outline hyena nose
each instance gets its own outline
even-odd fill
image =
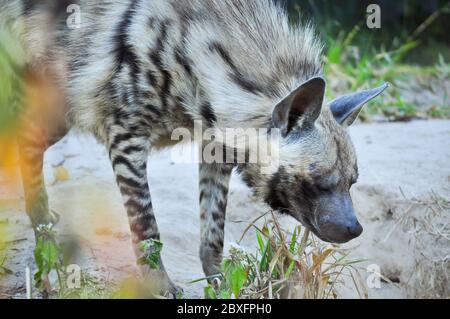
[[[350,235],[352,239],[357,237],[360,236],[363,231],[363,228],[361,224],[355,219],[355,220],[351,225],[347,227],[348,232]]]

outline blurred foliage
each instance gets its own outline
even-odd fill
[[[56,239],[56,233],[54,230],[52,225],[40,225],[36,231],[36,245],[34,255],[38,271],[35,273],[34,278],[37,288],[42,291],[44,295],[48,296],[52,291],[52,289],[49,278],[50,273],[54,271],[57,275],[60,287],[63,287],[62,272],[63,274],[63,262],[61,256],[61,248]]]
[[[446,0],[417,1],[351,0],[336,2],[324,0],[278,0],[288,7],[292,21],[312,21],[325,44],[325,71],[328,83],[327,95],[331,99],[339,95],[381,85],[385,82],[390,82],[393,86],[365,108],[360,118],[364,120],[374,119],[396,121],[405,121],[416,118],[450,118],[450,106],[448,96],[450,85],[450,48],[447,32],[450,26],[450,1]],[[366,26],[367,8],[369,4],[378,4],[381,9],[381,29],[370,29]]]
[[[22,91],[22,71],[21,67],[24,55],[21,47],[17,40],[14,38],[10,29],[3,25],[0,25],[0,133],[2,133],[13,124],[13,120],[16,116],[18,111],[17,103],[20,103],[17,99]]]
[[[163,244],[162,242],[154,239],[151,239],[143,241],[139,244],[139,248],[143,255],[138,261],[138,265],[148,265],[152,269],[158,269],[160,265],[161,255]]]
[[[416,50],[418,45],[418,41],[412,40],[402,42],[388,50],[382,48],[367,50],[354,43],[362,29],[357,25],[347,34],[341,33],[338,37],[329,41],[329,48],[326,53],[324,67],[328,82],[327,94],[330,99],[347,93],[379,86],[385,82],[389,82],[393,85],[379,97],[369,104],[364,110],[360,117],[363,121],[373,119],[375,114],[380,120],[399,121],[406,121],[416,118],[448,118],[450,114],[450,106],[448,96],[450,85],[450,65],[441,54],[433,66],[421,66],[406,64],[404,58]]]
[[[318,30],[328,43],[342,34],[347,34],[356,26],[361,26],[361,33],[354,40],[358,46],[367,50],[373,47],[383,47],[387,50],[398,47],[401,42],[413,40],[420,42],[419,50],[412,52],[405,58],[409,61],[431,65],[435,63],[440,52],[448,60],[450,60],[450,50],[447,31],[450,27],[450,1],[446,0],[415,1],[407,0],[390,1],[386,0],[349,0],[336,2],[327,0],[277,0],[287,6],[293,20],[300,18],[312,21],[318,26]],[[368,29],[366,25],[367,7],[371,4],[378,4],[381,9],[381,29]]]

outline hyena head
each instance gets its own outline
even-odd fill
[[[305,83],[276,105],[272,117],[273,125],[280,130],[282,137],[279,149],[279,164],[277,170],[267,176],[260,176],[262,184],[258,183],[257,191],[273,209],[289,214],[298,220],[312,231],[320,238],[328,242],[339,243],[346,242],[359,236],[364,231],[356,217],[350,195],[350,188],[358,179],[358,170],[355,152],[346,129],[355,120],[365,103],[378,95],[387,88],[387,84],[376,89],[343,96],[324,106],[325,82],[322,78],[314,78]]]

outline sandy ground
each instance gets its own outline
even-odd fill
[[[377,266],[384,277],[379,287],[369,289],[369,298],[433,297],[450,297],[449,289],[450,265],[449,206],[433,199],[432,192],[450,199],[450,121],[418,121],[409,123],[358,125],[350,130],[359,156],[360,180],[352,191],[356,208],[365,230],[361,237],[346,246],[354,248],[351,257],[368,259],[362,266],[364,276],[371,276],[363,270],[367,265]],[[51,208],[63,216],[57,231],[62,239],[74,236],[83,244],[73,260],[87,272],[106,281],[117,282],[136,273],[126,216],[104,148],[89,138],[70,135],[46,153],[45,170]],[[197,170],[196,164],[176,164],[171,162],[170,150],[152,155],[149,170],[151,192],[164,244],[163,257],[170,276],[185,289],[186,297],[200,298],[204,283],[188,284],[191,280],[203,277],[198,255],[199,237]],[[0,253],[0,265],[13,271],[12,275],[2,272],[0,267],[0,298],[23,298],[25,291],[25,267],[33,264],[33,235],[23,208],[23,197],[18,183],[13,189],[4,187],[13,178],[0,170],[0,233],[8,245]],[[267,211],[267,207],[252,197],[250,191],[243,185],[238,176],[233,176],[226,225],[226,250],[238,240],[249,221]],[[70,178],[66,181],[55,181],[55,167],[61,165],[68,171]],[[357,293],[346,284],[341,290],[342,297],[355,297]],[[241,245],[252,250],[255,244],[251,235]],[[288,217],[280,217],[286,223],[293,224],[293,220]]]

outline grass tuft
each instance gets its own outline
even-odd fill
[[[362,260],[349,260],[349,251],[333,246],[322,243],[314,238],[312,234],[301,226],[297,226],[292,233],[287,232],[272,213],[262,228],[258,228],[254,223],[245,232],[244,237],[250,228],[256,228],[257,250],[255,254],[247,252],[240,248],[232,248],[222,264],[222,273],[212,279],[212,283],[205,287],[205,298],[214,299],[227,299],[231,298],[242,299],[324,299],[339,297],[338,288],[339,284],[343,283],[343,276],[349,275],[351,277],[358,295],[362,298],[368,298],[367,290],[356,267]]]

